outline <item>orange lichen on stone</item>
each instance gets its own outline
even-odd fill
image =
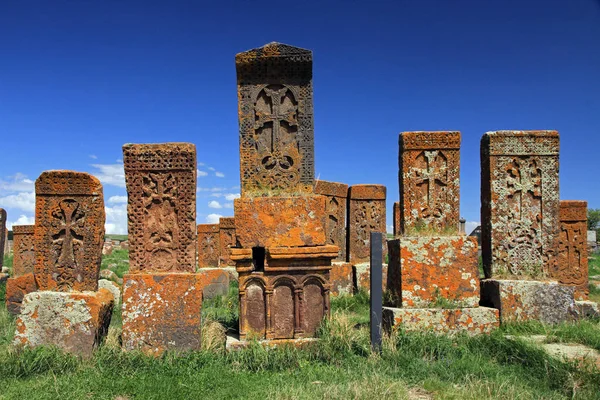
[[[318,246],[326,244],[325,225],[325,196],[315,196],[285,197],[270,197],[240,198],[234,200],[236,234],[239,245],[246,248],[259,247],[285,247]]]
[[[6,303],[7,309],[11,314],[15,315],[19,314],[24,297],[29,293],[37,291],[37,287],[33,273],[28,273],[20,276],[9,278],[6,284]]]
[[[358,263],[369,262],[370,258],[370,232],[381,232],[386,233],[386,187],[382,185],[375,185],[365,184],[351,186],[349,190],[348,235],[348,246],[347,250],[349,262]],[[384,250],[384,254],[387,253],[385,240],[383,244]]]
[[[340,262],[334,262],[331,267],[330,274],[331,294],[335,296],[344,295],[351,295],[353,292],[353,271],[352,264],[348,263]]]
[[[220,229],[219,224],[199,224],[197,227],[198,255],[198,268],[215,267],[219,265],[219,254],[220,250],[219,233]]]
[[[220,248],[219,253],[219,266],[224,267],[234,264],[231,259],[231,252],[230,248],[236,246],[236,242],[235,217],[221,217],[219,221],[219,244]]]
[[[34,235],[34,225],[15,225],[12,227],[13,233],[13,264],[12,277],[17,277],[34,272],[35,262]]]
[[[175,273],[163,274],[129,274],[124,276],[123,297],[123,347],[127,350],[138,349],[148,354],[159,355],[166,350],[188,351],[198,349],[200,345],[202,294],[202,278],[199,274],[183,273]]]
[[[326,197],[326,211],[327,215],[326,224],[327,244],[339,246],[339,254],[336,261],[346,261],[346,219],[347,213],[348,185],[340,183],[317,180],[315,186],[315,193]]]
[[[223,296],[227,294],[229,289],[230,275],[227,271],[221,268],[204,268],[199,270],[197,274],[203,298],[205,299],[217,296]]]

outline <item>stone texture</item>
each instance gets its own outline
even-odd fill
[[[113,298],[114,306],[116,307],[120,306],[121,302],[121,287],[115,282],[111,280],[103,279],[99,279],[99,289],[104,289],[108,290],[111,294]]]
[[[17,316],[20,312],[22,303],[25,295],[36,291],[37,287],[33,272],[24,275],[9,278],[6,283],[6,302],[7,310],[12,314]]]
[[[588,279],[587,227],[587,201],[560,201],[559,220],[560,220],[559,243],[557,261],[554,265],[554,269],[550,270],[550,277],[557,280],[561,283],[567,285],[571,285],[576,287],[575,296],[577,300],[586,300],[589,294]]]
[[[112,294],[103,288],[96,292],[74,292],[70,293],[45,291],[30,293],[25,296],[21,309],[21,313],[16,323],[15,345],[34,347],[42,345],[54,345],[65,351],[89,357],[94,349],[101,343],[108,330],[113,306]]]
[[[559,136],[557,131],[498,131],[485,133],[481,141],[481,160],[482,164],[481,185],[482,256],[486,277],[499,279],[516,277],[522,279],[544,279],[554,267],[559,234],[559,179],[558,174]]]
[[[460,170],[460,148],[461,136],[460,132],[402,132],[399,137],[399,150],[400,234],[413,234],[412,230],[426,227],[435,231],[450,230],[455,233],[458,227],[460,198],[459,186]]]
[[[356,292],[360,290],[370,293],[370,263],[359,263],[354,265],[353,266],[353,277],[355,281],[354,290]],[[382,289],[384,292],[387,290],[388,272],[388,264],[382,264]]]
[[[327,238],[327,244],[332,245],[337,245],[340,249],[336,261],[346,261],[346,222],[348,194],[348,185],[341,183],[317,180],[315,186],[315,193],[326,197],[326,211],[327,217],[325,227]]]
[[[198,268],[216,267],[219,263],[220,246],[219,239],[219,224],[199,224],[197,227],[198,255]]]
[[[212,298],[218,296],[223,296],[227,295],[229,288],[230,276],[228,272],[222,268],[203,268],[197,272],[203,299]]]
[[[36,223],[34,232],[36,264],[34,270],[39,290],[45,290],[65,292],[74,291],[96,291],[101,261],[104,233],[105,213],[102,186],[98,179],[86,173],[67,171],[47,171],[42,173],[35,183],[36,199]]]
[[[138,349],[148,354],[159,355],[166,350],[186,351],[200,349],[202,291],[200,275],[188,273],[169,273],[165,274],[155,273],[153,274],[131,274],[125,275],[123,292],[123,307],[122,311],[123,325],[123,346],[125,350],[131,350]]]
[[[326,198],[322,196],[313,196],[287,197],[272,197],[240,198],[234,200],[234,204],[236,223],[236,234],[239,245],[244,248],[261,247],[286,247],[317,246],[326,244],[325,224],[326,216],[325,208]]]
[[[412,309],[408,308],[397,308],[383,307],[383,324],[386,331],[400,328],[407,331],[427,331],[440,334],[448,334],[465,333],[469,335],[488,334],[499,327],[498,309],[483,307],[451,309],[431,308]]]
[[[6,227],[7,215],[6,211],[2,208],[0,208],[0,269],[3,265],[3,262],[4,258],[5,250],[7,239],[7,231]]]
[[[109,269],[102,269],[100,272],[100,278],[112,281],[116,283],[120,286],[123,284],[123,279],[119,277],[116,273]]]
[[[590,301],[574,301],[578,312],[579,318],[600,318],[600,306],[598,303]]]
[[[352,264],[344,262],[333,262],[330,272],[331,295],[334,296],[345,295],[349,295],[353,294],[353,269]]]
[[[487,279],[481,281],[481,306],[497,308],[500,312],[501,323],[526,321],[533,320],[550,324],[554,324],[574,319],[577,315],[574,297],[574,287],[560,284],[556,282],[549,282],[514,280],[503,280]]]
[[[196,268],[196,176],[197,166],[195,145],[188,143],[166,143],[162,144],[127,144],[123,146],[123,154],[126,184],[128,195],[128,229],[130,272],[194,272]]]
[[[16,277],[35,272],[34,271],[35,261],[34,236],[34,225],[14,225],[12,229],[13,231],[13,267],[12,276]]]
[[[393,234],[395,237],[401,234],[401,217],[400,206],[400,202],[394,202],[393,215]]]
[[[273,42],[262,47],[237,54],[236,60],[240,149],[240,168],[242,197],[250,192],[261,195],[277,193],[283,195],[301,192],[312,193],[314,178],[314,151],[312,69],[312,51]]]
[[[480,298],[477,245],[476,238],[464,236],[440,236],[436,237],[418,236],[406,236],[388,242],[390,267],[389,290],[398,302],[396,305],[408,308],[430,308],[437,302],[449,302],[462,307],[476,307]]]
[[[231,259],[230,248],[236,246],[236,232],[235,217],[221,217],[219,225],[220,229],[219,231],[220,249],[219,266],[225,267],[231,265],[233,265],[233,261]]]
[[[366,262],[370,262],[370,233],[373,231],[386,233],[386,187],[382,185],[355,185],[350,187],[349,192],[348,233],[347,246],[348,261],[354,264]]]

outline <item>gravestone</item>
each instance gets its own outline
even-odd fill
[[[347,243],[348,261],[353,264],[368,263],[370,258],[370,232],[386,232],[386,187],[382,185],[363,184],[365,185],[352,185],[349,190],[348,235]]]
[[[139,349],[146,353],[157,355],[168,349],[179,351],[197,349],[200,345],[200,316],[202,297],[202,289],[199,277],[195,272],[196,266],[196,149],[192,143],[165,143],[161,144],[125,144],[123,149],[126,185],[128,196],[128,232],[130,272],[124,276],[123,295],[123,347],[127,350]]]
[[[339,255],[334,261],[346,261],[346,223],[348,192],[348,185],[340,183],[318,180],[315,186],[315,193],[326,197],[326,211],[327,217],[325,227],[327,239],[327,244],[340,247]]]
[[[560,201],[559,217],[560,223],[558,257],[555,270],[550,271],[550,275],[561,283],[567,285],[575,286],[575,294],[576,300],[587,300],[589,292],[588,281],[587,227],[587,201]]]
[[[13,233],[14,250],[13,253],[13,272],[11,278],[7,279],[6,290],[6,302],[8,311],[14,315],[19,314],[22,302],[25,295],[37,290],[34,275],[35,258],[34,235],[34,225],[15,225],[12,227]]]
[[[0,209],[0,269],[2,268],[3,264],[5,249],[5,244],[7,240],[7,233],[6,226],[7,214],[5,210],[1,208]]]
[[[219,240],[219,224],[200,224],[197,226],[198,254],[198,267],[201,268],[216,267],[219,262],[220,247]]]
[[[236,243],[235,218],[231,217],[221,217],[219,224],[219,236],[220,246],[219,255],[220,253],[219,262],[219,266],[224,267],[234,265],[231,259],[231,253],[230,248],[235,247]]]

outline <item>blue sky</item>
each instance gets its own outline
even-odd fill
[[[600,188],[596,184],[596,157],[600,146],[600,2],[595,0],[413,1],[274,2],[246,1],[16,1],[3,1],[0,18],[0,207],[7,208],[9,223],[33,223],[34,207],[33,181],[46,169],[69,169],[93,173],[104,183],[108,233],[126,232],[125,194],[120,147],[125,143],[182,141],[196,143],[199,163],[197,220],[202,223],[233,214],[232,201],[239,192],[239,165],[235,53],[277,41],[313,50],[316,176],[349,184],[376,183],[388,186],[388,225],[392,224],[392,205],[398,198],[397,170],[398,132],[413,130],[460,130],[462,134],[461,165],[461,214],[474,226],[479,220],[479,140],[485,131],[504,129],[557,129],[561,135],[561,199],[587,199],[590,208],[600,208]]]

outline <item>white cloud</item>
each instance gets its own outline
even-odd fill
[[[480,222],[474,221],[467,221],[465,225],[465,233],[468,235],[470,235],[473,230],[480,225]]]
[[[225,199],[229,201],[233,201],[235,199],[240,198],[240,194],[238,193],[229,193],[224,195]]]
[[[205,187],[198,187],[197,190],[197,192],[222,192],[228,190],[227,188],[219,187],[213,187],[209,188]]]
[[[197,162],[197,165],[200,166],[205,166],[205,163],[201,162]]]
[[[393,225],[386,225],[386,229],[387,233],[393,234]]]
[[[222,216],[223,215],[212,213],[208,215],[207,214],[205,221],[206,219],[206,223],[213,224],[219,223],[219,220]]]
[[[105,230],[107,234],[127,234],[127,204],[119,204],[112,207],[105,207],[106,217]]]
[[[8,181],[0,180],[0,188],[2,191],[13,192],[34,191],[34,181],[30,179],[25,175],[21,173],[17,173],[13,176],[8,177]]]
[[[215,176],[221,178],[225,177],[224,173],[217,171],[216,173],[215,171]]]
[[[213,200],[209,202],[208,205],[209,208],[217,209],[221,209],[222,207],[222,205],[217,201]]]
[[[108,200],[107,202],[112,204],[116,204],[127,203],[128,198],[125,194],[125,196],[111,196]]]
[[[200,177],[206,176],[209,174],[205,171],[202,171],[198,169],[197,172],[197,176]]]
[[[215,171],[215,168],[213,167],[208,167],[209,170],[214,171]]]
[[[92,154],[89,155],[90,158],[95,160],[96,159],[98,158],[96,155]]]
[[[95,176],[105,185],[111,185],[119,187],[125,187],[125,183],[124,168],[123,164],[92,164],[91,166],[97,169],[99,171],[91,173]]]
[[[21,214],[17,220],[13,222],[8,222],[7,220],[7,229],[12,231],[12,227],[15,225],[33,225],[36,219],[32,216],[27,216],[23,214]]]
[[[13,208],[33,213],[35,209],[35,192],[34,191],[30,192],[22,192],[15,194],[7,195],[9,196],[0,197],[0,206],[4,208]]]
[[[232,209],[233,207],[233,203],[224,203],[223,207],[226,208],[230,208]]]

